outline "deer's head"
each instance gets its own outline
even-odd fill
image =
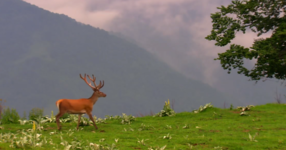
[[[95,82],[96,79],[94,75],[91,76],[94,78],[91,78],[88,74],[87,76],[90,80],[91,81],[93,82],[94,86],[90,83],[87,81],[86,74],[85,74],[83,78],[81,74],[80,73],[80,78],[84,80],[86,83],[86,84],[90,86],[94,92],[94,94],[98,97],[106,97],[106,94],[100,91],[100,90],[104,85],[104,80],[102,83],[100,80],[100,84],[97,86]]]

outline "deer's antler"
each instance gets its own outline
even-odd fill
[[[88,82],[86,78],[86,73],[83,78],[81,74],[80,73],[80,77],[93,89],[98,89],[98,90],[102,88],[104,85],[104,80],[102,85],[101,80],[100,83],[97,87],[95,80],[96,82],[96,79],[94,75],[92,73],[92,77],[94,78],[91,78],[88,74],[87,77],[93,82],[94,86],[90,85],[92,84]]]

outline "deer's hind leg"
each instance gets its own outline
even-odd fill
[[[56,116],[56,121],[58,129],[59,130],[61,130],[61,125],[59,120],[61,116],[62,117],[65,113],[64,111],[60,111]]]

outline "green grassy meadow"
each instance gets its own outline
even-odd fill
[[[253,107],[248,111],[246,115],[241,116],[239,109],[232,109],[208,108],[199,113],[187,112],[176,113],[175,116],[159,117],[148,116],[142,117],[138,117],[129,124],[122,124],[120,119],[106,119],[104,123],[97,123],[98,129],[96,131],[92,125],[85,126],[81,126],[80,130],[76,130],[76,122],[62,123],[62,131],[57,131],[56,123],[44,123],[40,125],[43,129],[33,131],[33,124],[27,124],[23,125],[17,124],[2,124],[0,131],[0,149],[95,149],[113,149],[128,150],[137,149],[148,150],[173,149],[177,150],[198,149],[246,150],[251,149],[255,150],[270,149],[286,149],[286,104],[266,104]],[[26,136],[30,136],[30,143],[21,147],[21,140]],[[18,141],[18,147],[14,141],[14,147],[10,145],[13,139]]]

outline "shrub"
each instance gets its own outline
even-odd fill
[[[70,118],[71,115],[68,113],[66,113],[59,118],[64,119]],[[56,117],[53,111],[51,111],[51,117],[52,119]],[[57,115],[57,114],[56,113],[56,115]],[[76,121],[77,121],[77,120],[76,119]]]
[[[27,119],[26,112],[25,110],[22,118],[20,119],[25,120]]]
[[[38,118],[43,116],[43,109],[37,108],[33,108],[29,113],[29,118],[30,120],[34,120]]]
[[[4,109],[3,113],[1,114],[2,118],[1,120],[2,124],[18,123],[19,123],[20,116],[19,115],[15,109],[6,108],[8,109]]]
[[[233,105],[231,104],[229,109],[232,110],[233,110]]]
[[[135,117],[131,115],[127,115],[124,113],[122,113],[121,124],[131,124],[132,121],[135,121]]]
[[[169,100],[168,98],[168,102],[165,102],[165,104],[163,108],[163,110],[162,110],[157,114],[153,116],[155,117],[161,117],[170,116],[174,116],[175,115],[175,111],[172,109],[171,109]]]
[[[3,111],[4,108],[3,103],[5,103],[7,101],[0,99],[0,120],[1,118],[2,115],[1,115]]]
[[[65,119],[66,119],[70,117],[70,114],[66,113],[60,118]]]
[[[210,104],[212,103],[208,103],[204,106],[200,106],[198,110],[194,110],[193,112],[195,113],[199,113],[204,111],[208,108],[212,108],[214,106]]]

